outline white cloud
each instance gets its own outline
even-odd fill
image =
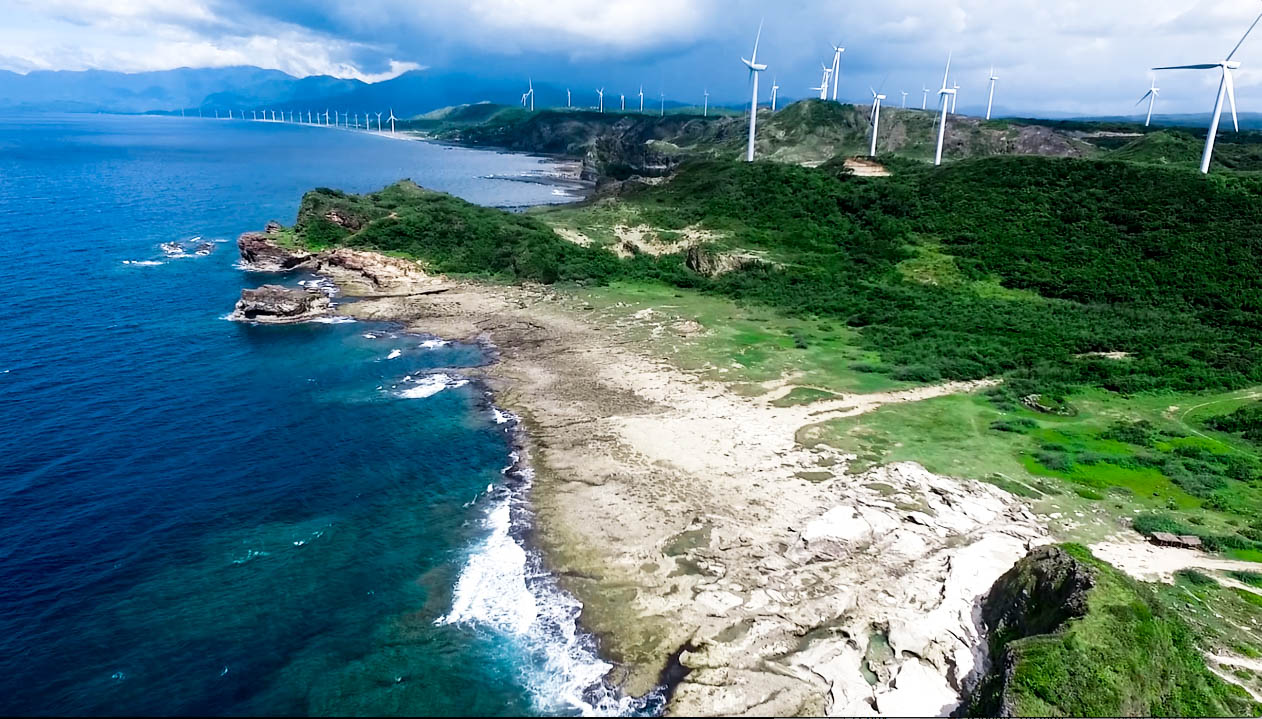
[[[963,108],[981,102],[987,69],[994,63],[1002,77],[995,104],[1031,112],[1126,113],[1148,84],[1148,68],[1158,64],[1213,61],[1228,52],[1262,6],[1257,0],[888,0],[873,4],[830,0],[774,5],[761,0],[270,0],[261,4],[253,0],[20,0],[0,30],[0,67],[22,71],[37,68],[147,70],[181,66],[251,64],[298,74],[326,74],[376,81],[422,65],[505,72],[528,71],[538,80],[568,85],[583,82],[632,88],[642,80],[680,98],[709,87],[713,101],[738,99],[746,83],[737,57],[747,52],[760,17],[767,21],[759,56],[768,62],[787,96],[804,96],[817,79],[820,60],[831,60],[830,41],[847,46],[840,83],[847,97],[866,98],[868,86],[882,84],[891,93],[938,84],[947,51],[954,50]],[[1164,74],[1162,102],[1168,112],[1207,110],[1217,80],[1212,72]],[[1239,55],[1245,66],[1237,75],[1242,109],[1262,109],[1262,32]]]

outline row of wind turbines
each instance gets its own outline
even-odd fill
[[[1224,60],[1210,63],[1153,67],[1152,71],[1221,69],[1221,78],[1207,134],[1199,171],[1208,174],[1215,141],[1221,119],[1224,96],[1230,102],[1234,130],[1239,131],[1234,84],[1232,72],[1242,67],[1240,61],[1233,59],[1245,41],[1262,19],[1261,12]],[[948,114],[954,115],[960,86],[952,81],[950,76],[951,56],[949,52],[941,88],[938,90],[940,114],[935,148],[934,165],[941,165]],[[769,67],[766,63],[757,63],[757,53],[762,27],[760,23],[750,59],[740,58],[749,71],[752,90],[746,160],[752,162],[754,158],[758,101],[758,75]],[[819,99],[827,101],[830,81],[833,101],[837,101],[837,87],[841,56],[845,49],[839,45],[831,45],[834,52],[831,66],[821,63],[823,74],[820,86],[807,88],[819,92]],[[887,96],[870,87],[873,99],[869,119],[871,130],[869,156],[876,156],[881,106]],[[1155,102],[1160,92],[1154,76],[1149,89],[1135,105],[1148,101],[1145,127],[1150,126]],[[988,77],[989,86],[985,119],[991,119],[996,84],[999,78],[992,67]],[[926,85],[922,91],[922,110],[926,110],[930,90]],[[772,111],[776,110],[774,90],[779,86],[773,84]],[[902,91],[902,108],[906,107],[907,91]]]
[[[754,161],[757,120],[759,74],[767,69],[769,65],[756,61],[762,27],[760,23],[750,59],[741,58],[743,64],[748,68],[752,90],[746,160]],[[950,73],[951,56],[949,54],[941,88],[938,92],[941,110],[934,164],[940,166],[948,113],[954,116],[960,85],[951,82]],[[828,100],[831,88],[831,99],[837,102],[837,97],[841,58],[846,49],[839,44],[830,46],[834,52],[831,65],[821,63],[822,77],[819,86],[807,88],[818,93],[819,100]],[[870,87],[873,98],[869,117],[870,137],[869,156],[876,157],[881,107],[888,96]],[[989,87],[986,115],[988,121],[991,117],[996,84],[999,78],[992,67],[988,77]],[[780,88],[773,78],[771,101],[772,113],[776,108],[776,91]],[[926,85],[923,89],[922,110],[927,109],[927,101],[930,90]],[[901,107],[905,109],[909,93],[901,90]]]
[[[521,95],[520,102],[521,107],[531,112],[535,111],[533,81],[528,78],[528,90]],[[597,104],[590,107],[601,113],[605,113],[605,88],[595,89]],[[645,104],[644,100],[645,96],[642,84],[638,91],[639,105],[639,112],[644,113]],[[566,109],[573,109],[573,99],[571,89],[566,88]],[[659,115],[664,116],[664,93],[659,92]],[[627,96],[624,92],[620,96],[620,112],[626,112],[626,100]],[[709,94],[707,90],[704,94],[705,99],[703,113],[708,116],[708,100]]]
[[[352,114],[348,112],[332,111],[326,108],[324,113],[308,111],[304,115],[303,111],[283,110],[249,110],[250,118],[246,117],[247,110],[241,109],[235,117],[232,109],[227,110],[227,118],[221,117],[219,110],[215,110],[215,119],[219,119],[302,124],[349,129],[361,129],[359,113]],[[376,112],[364,112],[363,130],[371,132],[373,116],[375,113],[377,132],[382,132],[383,115],[389,114],[385,119],[390,123],[390,134],[395,134],[397,118],[391,108],[388,113]],[[202,117],[202,112],[199,108],[197,116]],[[185,116],[182,109],[181,117]]]

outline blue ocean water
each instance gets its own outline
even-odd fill
[[[573,625],[574,609],[509,534],[511,502],[503,470],[512,461],[508,426],[476,384],[459,382],[459,369],[484,361],[479,347],[434,342],[381,325],[360,323],[259,327],[224,321],[242,287],[275,280],[236,269],[235,236],[273,219],[292,222],[302,192],[318,185],[364,192],[404,177],[485,205],[514,206],[562,200],[550,186],[498,179],[548,168],[539,158],[458,149],[339,130],[266,123],[99,116],[0,117],[0,526],[0,714],[469,714],[570,713],[592,709],[592,684],[604,669]],[[158,245],[197,236],[218,243],[210,255],[169,257]]]

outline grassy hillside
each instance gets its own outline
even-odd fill
[[[1151,588],[1129,578],[1094,557],[1078,544],[1037,550],[998,580],[983,611],[990,626],[994,666],[974,698],[969,714],[1016,716],[1258,716],[1262,709],[1243,689],[1228,684],[1208,670],[1192,628],[1179,616],[1182,603],[1170,603]]]

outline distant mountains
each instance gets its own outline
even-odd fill
[[[491,79],[467,74],[421,70],[408,72],[385,82],[373,83],[323,76],[297,78],[282,72],[251,67],[230,67],[201,69],[183,68],[166,71],[127,73],[103,71],[38,71],[23,75],[0,70],[0,111],[42,111],[136,113],[220,112],[261,109],[307,111],[337,110],[355,112],[392,110],[402,118],[446,107],[486,101],[514,105],[526,90],[524,81],[499,78]],[[535,107],[566,106],[566,87],[535,82]],[[571,99],[574,107],[596,106],[598,99],[594,91],[575,91]],[[606,109],[616,109],[622,104],[618,95],[606,93]],[[660,98],[645,95],[645,110],[659,107]],[[639,97],[626,97],[627,108],[638,107]],[[680,104],[666,101],[667,109]]]
[[[220,112],[246,110],[343,111],[356,112],[393,110],[399,117],[411,117],[445,107],[486,102],[514,106],[526,89],[524,79],[487,78],[469,74],[434,70],[411,71],[378,84],[326,76],[298,78],[279,71],[247,66],[219,68],[190,68],[138,73],[102,71],[38,71],[23,75],[0,70],[0,112],[33,111],[140,113]],[[536,108],[564,107],[567,103],[566,87],[537,81],[534,86]],[[1154,116],[1155,124],[1194,127],[1208,125],[1208,113]],[[1040,113],[1040,119],[1131,122],[1143,116],[1077,117],[1056,113]],[[599,99],[592,88],[574,88],[570,100],[574,108],[596,107]],[[1241,113],[1241,129],[1262,129],[1262,113]],[[616,110],[623,104],[620,95],[608,91],[605,96],[606,110]],[[661,97],[645,94],[645,111],[661,108]],[[626,108],[639,110],[639,96],[626,95]],[[666,100],[666,109],[681,107],[682,103]],[[782,105],[787,105],[792,98],[782,97]]]

